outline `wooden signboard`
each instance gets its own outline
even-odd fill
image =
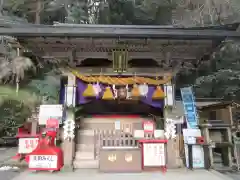
[[[156,167],[165,166],[166,164],[165,148],[165,144],[163,143],[143,143],[143,166],[148,167]]]

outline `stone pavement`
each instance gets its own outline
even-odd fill
[[[10,147],[2,148],[1,146],[0,151],[0,167],[4,166],[10,163],[7,162],[11,160],[13,156],[15,156],[17,152],[17,148],[8,148]],[[20,171],[16,171],[10,170],[6,171],[2,170],[0,172],[0,180],[10,180],[19,175],[20,173]]]
[[[214,171],[198,170],[191,171],[186,169],[170,170],[164,174],[160,172],[155,172],[133,173],[100,173],[95,170],[85,170],[81,169],[83,170],[78,170],[74,172],[68,173],[64,172],[49,173],[51,172],[34,172],[26,171],[22,173],[18,176],[11,180],[48,180],[46,179],[55,180],[67,180],[65,179],[74,180],[78,180],[80,179],[87,180],[133,180],[131,179],[140,180],[175,180],[173,179],[182,180],[230,180],[230,178]]]
[[[224,173],[221,173],[229,177],[233,180],[240,180],[240,172],[228,172]]]
[[[8,147],[4,148],[1,147],[0,150],[0,164],[2,164],[10,159],[14,156],[15,156],[17,152],[17,148],[6,148]]]

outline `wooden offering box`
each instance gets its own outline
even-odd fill
[[[136,147],[103,147],[100,151],[99,170],[103,172],[139,172],[142,170],[141,163],[142,161],[141,152],[140,148]]]

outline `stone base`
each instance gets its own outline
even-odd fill
[[[73,172],[74,170],[73,165],[64,165],[62,169],[60,170],[63,172]]]

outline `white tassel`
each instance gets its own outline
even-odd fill
[[[127,84],[126,87],[125,86],[127,93],[126,99],[130,99],[131,95],[130,91],[129,93],[129,88]]]
[[[112,85],[112,86],[114,97],[115,100],[117,97],[117,90],[115,84]]]

